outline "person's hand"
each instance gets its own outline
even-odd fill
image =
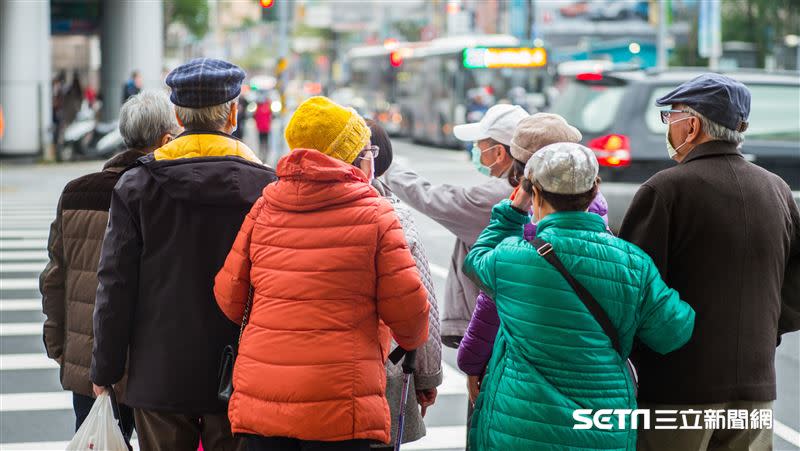
[[[107,389],[105,387],[101,386],[99,386],[93,383],[93,391],[95,395],[95,396],[99,396],[104,393],[105,393]]]
[[[469,395],[470,401],[474,404],[479,394],[480,390],[480,380],[479,376],[467,375],[467,384]]]
[[[431,388],[433,389],[419,390],[416,391],[417,400],[421,407],[421,416],[424,418],[426,414],[427,408],[435,404],[438,392],[436,388]]]
[[[520,210],[527,212],[530,210],[532,202],[532,195],[528,193],[522,189],[517,190],[511,203],[512,206]]]

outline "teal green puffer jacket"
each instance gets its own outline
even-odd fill
[[[602,306],[618,331],[625,358],[617,354],[602,329],[566,281],[523,237],[523,227],[530,218],[513,209],[507,199],[493,208],[491,221],[467,256],[463,271],[495,299],[501,324],[470,428],[471,450],[574,450],[579,449],[636,450],[636,432],[627,428],[577,430],[573,414],[574,409],[636,409],[633,382],[629,379],[625,362],[635,337],[657,352],[668,353],[684,345],[691,338],[695,315],[694,310],[663,282],[652,260],[639,248],[607,232],[603,220],[595,214],[582,212],[561,212],[548,215],[538,224],[537,235],[549,243],[567,268],[593,295]]]

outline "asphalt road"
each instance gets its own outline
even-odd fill
[[[0,449],[62,449],[72,436],[74,419],[69,394],[61,391],[57,367],[45,357],[41,335],[43,319],[37,277],[46,262],[46,242],[49,224],[54,216],[58,196],[66,181],[102,167],[100,161],[60,165],[0,165]],[[449,349],[444,351],[445,379],[437,403],[427,415],[428,437],[402,448],[410,450],[463,450],[467,401],[464,376],[456,370],[455,352]],[[775,430],[775,450],[800,450],[800,442],[800,334],[796,333],[784,338],[776,359],[778,378],[778,398],[775,408],[775,417],[783,427]],[[484,179],[469,163],[464,152],[423,147],[399,141],[394,144],[397,162],[414,168],[434,183],[475,184]],[[454,238],[436,222],[417,214],[417,222],[432,266],[438,299],[442,301],[444,282]],[[603,189],[611,203],[612,215],[637,186],[606,184]]]

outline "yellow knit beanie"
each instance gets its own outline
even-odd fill
[[[299,106],[292,116],[285,130],[285,137],[290,149],[304,148],[317,150],[327,155],[351,164],[370,141],[370,130],[363,119],[352,109],[343,107],[322,96],[317,96],[308,99]]]

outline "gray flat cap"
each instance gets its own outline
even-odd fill
[[[532,182],[536,182],[547,192],[559,194],[581,194],[591,190],[597,178],[599,167],[597,159],[594,153],[586,147],[577,143],[563,142],[548,145],[535,152],[526,165],[524,176]]]

